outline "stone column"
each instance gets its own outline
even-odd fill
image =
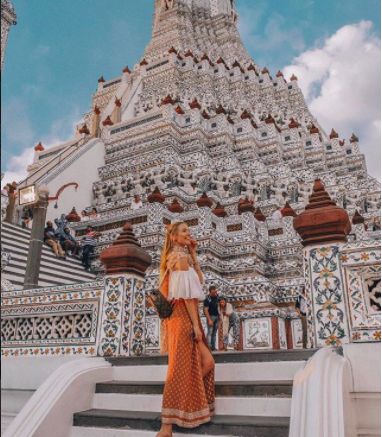
[[[97,340],[98,356],[141,356],[145,350],[145,326],[146,298],[144,288],[144,276],[145,272],[152,262],[150,255],[142,249],[134,235],[132,225],[127,223],[118,239],[101,253],[100,259],[105,264],[106,270],[103,299],[101,308],[102,314],[100,315],[101,323]]]
[[[49,191],[45,188],[39,188],[38,193],[39,199],[37,203],[33,208],[33,222],[30,241],[25,275],[24,280],[24,289],[29,289],[36,288],[38,284],[44,235],[45,222],[47,213]]]
[[[15,211],[17,195],[17,186],[16,182],[12,182],[14,183],[9,183],[7,184],[8,196],[8,204],[6,208],[6,213],[4,221],[5,221],[9,223],[14,223],[15,221]]]
[[[345,295],[346,289],[341,271],[340,260],[340,249],[350,231],[351,227],[347,212],[335,204],[331,199],[320,180],[315,180],[313,191],[304,212],[294,219],[294,227],[301,237],[304,248],[304,267],[305,287],[309,309],[308,314],[308,338],[314,347],[339,345],[349,342],[349,333],[348,318],[345,301]]]

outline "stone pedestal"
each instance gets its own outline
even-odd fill
[[[144,283],[143,278],[135,274],[127,273],[124,274],[112,275],[105,277],[103,302],[101,306],[102,310],[102,315],[98,341],[98,356],[141,356],[144,352],[145,326],[145,295],[143,287]]]
[[[346,241],[351,228],[349,218],[345,210],[337,206],[327,193],[323,184],[319,179],[314,182],[313,192],[304,212],[294,218],[294,227],[301,237],[304,248],[304,270],[306,297],[308,308],[307,318],[308,322],[308,338],[314,347],[329,346],[338,346],[349,341],[349,331],[347,311],[345,301],[345,289],[340,264],[340,248]]]
[[[108,248],[103,251],[100,258],[105,265],[106,271],[103,300],[101,306],[100,327],[98,335],[98,356],[141,356],[145,351],[145,324],[146,302],[144,287],[144,273],[151,263],[151,257],[140,246],[134,235],[132,226],[127,223],[118,239]]]

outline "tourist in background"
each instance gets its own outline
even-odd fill
[[[22,219],[21,226],[24,228],[32,229],[33,219],[33,212],[31,208],[29,207],[24,207],[22,212],[21,221]]]
[[[143,206],[142,201],[139,195],[135,194],[131,204],[131,208],[132,210],[136,210],[142,207]]]
[[[63,231],[60,235],[60,243],[63,249],[67,254],[77,256],[79,253],[80,247],[78,243],[75,238],[71,235],[69,227],[65,227]]]
[[[204,293],[202,289],[203,275],[200,268],[196,253],[196,241],[191,238],[188,225],[184,223],[175,223],[168,226],[160,264],[160,288],[163,295],[173,303],[173,312],[170,318],[166,319],[162,322],[161,335],[165,335],[165,340],[162,344],[162,352],[168,352],[168,372],[163,395],[162,414],[162,427],[156,437],[171,437],[173,424],[186,428],[194,428],[204,423],[209,422],[214,412],[215,389],[214,384],[214,360],[208,348],[206,338],[204,334],[199,314],[199,301],[204,300]]]
[[[89,221],[90,219],[90,218],[87,212],[85,211],[87,210],[83,210],[81,213],[81,221]]]
[[[98,214],[97,209],[93,207],[90,212],[88,216],[89,216],[89,220],[95,220],[98,216]]]
[[[94,253],[95,248],[97,244],[97,240],[98,234],[93,230],[95,229],[89,226],[86,231],[86,233],[82,241],[82,263],[87,271],[90,270],[91,264],[91,260]]]
[[[218,310],[219,303],[218,292],[216,286],[209,286],[209,293],[208,297],[204,300],[204,313],[206,317],[207,321],[208,330],[207,334],[208,344],[212,351],[216,351],[216,335],[218,330],[219,318],[219,308]]]
[[[65,253],[62,248],[60,244],[59,240],[53,227],[53,223],[50,221],[48,221],[46,226],[44,230],[44,243],[50,247],[51,247],[56,256],[61,258],[65,258]]]
[[[223,346],[225,351],[227,350],[229,341],[229,335],[231,328],[233,332],[234,345],[235,351],[238,347],[240,342],[240,321],[239,317],[233,308],[232,304],[227,301],[225,297],[220,297],[219,300],[219,308],[218,306],[220,320],[222,324],[223,340]]]
[[[307,305],[305,295],[305,289],[303,289],[300,293],[296,301],[295,308],[300,317],[302,326],[302,345],[303,349],[307,349],[307,317],[306,319],[307,311]]]

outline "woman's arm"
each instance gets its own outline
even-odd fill
[[[184,300],[187,311],[191,320],[195,337],[195,341],[199,342],[200,341],[202,340],[202,333],[200,329],[199,323],[198,304],[198,300],[196,299],[187,299],[185,300]]]

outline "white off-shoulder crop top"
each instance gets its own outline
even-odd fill
[[[169,287],[168,300],[179,299],[193,299],[204,300],[205,297],[199,277],[196,271],[192,265],[192,259],[186,254],[182,252],[178,252],[175,259],[179,260],[180,258],[187,257],[188,261],[188,270],[175,270],[170,268]]]

